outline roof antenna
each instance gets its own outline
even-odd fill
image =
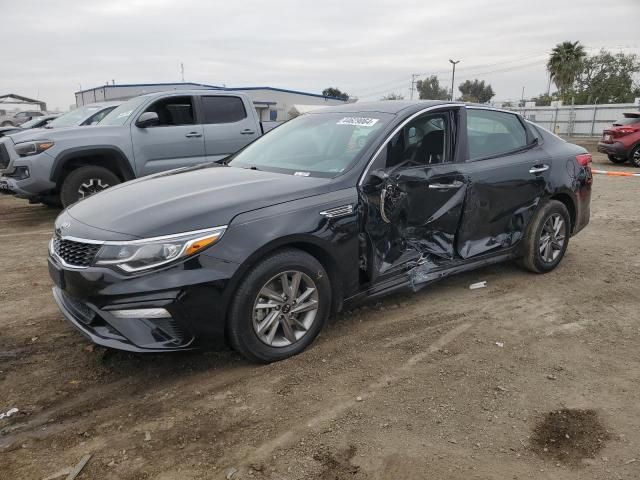
[[[184,65],[181,61],[180,66],[181,74],[181,78],[183,83],[185,82],[184,73]]]

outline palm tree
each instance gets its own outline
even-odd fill
[[[556,45],[553,49],[549,57],[547,64],[547,69],[550,74],[550,78],[554,83],[558,89],[562,100],[565,101],[577,75],[582,71],[583,65],[583,61],[586,56],[584,48],[579,41],[574,42],[566,41]]]

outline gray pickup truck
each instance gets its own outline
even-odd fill
[[[53,130],[39,129],[16,133],[0,139],[0,191],[28,199],[33,203],[67,206],[85,197],[109,187],[134,178],[186,166],[219,160],[237,151],[263,134],[264,130],[250,99],[242,93],[205,90],[154,93],[133,98],[111,111],[97,126],[57,129]]]

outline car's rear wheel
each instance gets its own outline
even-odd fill
[[[610,154],[606,156],[610,159],[608,160],[615,164],[622,164],[627,162],[627,158],[625,157],[615,156]]]
[[[0,126],[5,127],[14,126],[12,122],[8,121],[4,121],[6,122],[3,122]]]
[[[635,167],[640,168],[640,145],[638,145],[630,152],[629,159],[630,163],[635,166]]]
[[[566,207],[561,201],[551,200],[541,207],[535,214],[526,231],[524,242],[523,257],[519,260],[522,266],[535,273],[546,273],[556,268],[563,258],[567,248],[571,230],[571,223],[570,216]]]
[[[299,250],[291,249],[278,252],[264,259],[251,269],[242,281],[235,294],[230,307],[228,321],[228,336],[234,349],[253,361],[268,363],[284,359],[299,353],[311,344],[322,328],[329,314],[331,302],[331,285],[326,272],[321,263],[312,256]]]
[[[112,172],[105,168],[97,166],[84,166],[72,171],[65,179],[62,184],[60,196],[63,206],[67,207],[76,202],[110,187],[121,183],[120,179]]]

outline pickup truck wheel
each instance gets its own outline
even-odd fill
[[[567,249],[571,230],[571,223],[570,216],[566,207],[561,201],[551,200],[542,206],[534,215],[527,229],[523,239],[524,245],[524,254],[519,263],[525,268],[536,273],[546,273],[556,268],[561,261]]]
[[[640,168],[640,145],[637,145],[631,152],[629,156],[629,160],[631,164],[638,168]]]
[[[76,202],[117,184],[121,183],[120,179],[112,172],[105,168],[97,166],[84,166],[72,171],[64,180],[62,184],[60,196],[63,206],[67,207]]]
[[[607,155],[609,160],[610,161],[615,164],[622,164],[627,162],[627,158],[626,157],[622,157],[611,155]]]
[[[278,252],[264,259],[249,271],[240,284],[231,303],[227,325],[228,337],[234,349],[253,361],[268,363],[285,359],[301,352],[312,343],[321,330],[329,314],[331,302],[331,290],[330,281],[324,268],[313,256],[299,250],[292,249]]]

